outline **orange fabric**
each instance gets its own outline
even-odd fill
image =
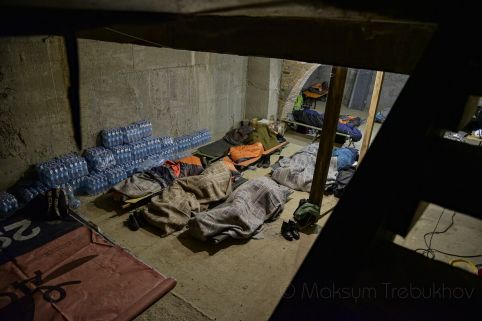
[[[177,161],[179,163],[192,164],[190,165],[202,166],[201,160],[199,157],[195,156],[189,156],[182,158]]]
[[[241,159],[250,158],[257,158],[259,159],[262,155],[264,151],[263,145],[260,142],[249,145],[243,145],[231,147],[229,151],[231,159],[236,162]]]
[[[226,157],[223,158],[224,163],[229,170],[233,172],[237,172],[237,170],[233,162],[230,158],[226,156]]]
[[[339,123],[344,124],[346,124],[353,120],[353,119],[357,117],[351,116],[346,116],[346,119],[341,119],[340,117],[339,122]]]
[[[166,161],[165,161],[164,165],[169,167],[172,171],[175,177],[179,177],[180,173],[180,167],[179,163],[176,163],[172,161],[168,160]]]
[[[303,90],[303,94],[307,97],[310,98],[314,98],[316,99],[321,97],[322,95],[323,94],[319,94],[311,92],[307,90],[305,90],[304,92]]]

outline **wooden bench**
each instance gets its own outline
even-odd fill
[[[320,136],[321,134],[322,128],[313,126],[298,122],[289,120],[287,119],[281,119],[281,121],[289,125],[294,125],[301,126],[313,129],[317,131],[317,133],[314,138],[313,137],[312,143],[316,141]],[[348,140],[348,146],[356,147],[355,146],[353,140],[350,135],[344,133],[338,132],[336,132],[336,135],[340,137],[344,137],[344,141]]]

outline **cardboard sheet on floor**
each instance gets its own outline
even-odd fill
[[[25,216],[18,215],[0,223],[0,242],[2,249],[0,253],[0,320],[117,320],[131,320],[171,290],[177,284],[174,279],[166,277],[137,259],[118,246],[108,242],[105,238],[76,221],[37,221]]]

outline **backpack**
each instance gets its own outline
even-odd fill
[[[335,183],[333,184],[332,189],[334,196],[340,198],[343,194],[346,188],[354,174],[357,168],[353,167],[349,167],[347,168],[342,170],[338,172]]]
[[[308,200],[302,199],[299,204],[299,207],[295,211],[293,215],[294,220],[296,221],[301,229],[316,223],[320,217],[320,208],[318,205],[310,203]]]

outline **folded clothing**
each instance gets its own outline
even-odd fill
[[[282,211],[288,196],[292,193],[291,189],[281,186],[271,179],[267,177],[260,177],[246,182],[235,190],[228,198],[225,202],[208,211],[197,213],[194,217],[190,219],[188,226],[190,235],[202,241],[213,240],[216,244],[229,237],[237,239],[247,239],[258,233],[264,222],[276,220]]]

